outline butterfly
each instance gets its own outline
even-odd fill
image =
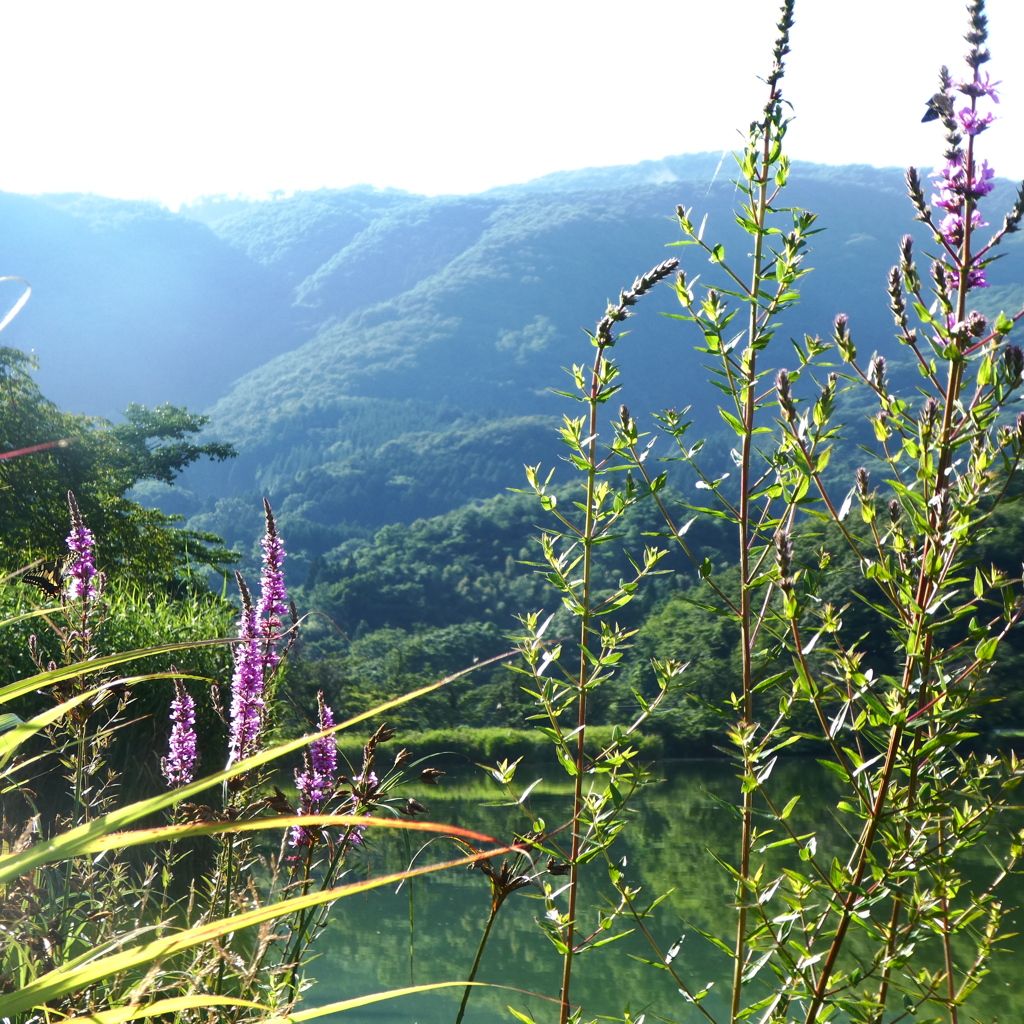
[[[29,584],[38,588],[51,598],[56,597],[60,594],[65,580],[69,571],[77,562],[79,557],[78,553],[65,553],[52,560],[42,562],[38,567],[26,573],[20,578],[21,582]]]
[[[927,102],[926,114],[921,118],[923,124],[941,117],[945,120],[952,118],[954,110],[953,99],[943,92],[937,92]]]

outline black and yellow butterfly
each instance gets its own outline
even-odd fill
[[[37,587],[45,594],[51,598],[56,597],[60,594],[69,571],[77,562],[79,557],[78,553],[65,553],[52,560],[44,561],[37,567],[20,577],[21,582]]]

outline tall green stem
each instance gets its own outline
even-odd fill
[[[462,1024],[472,989],[472,984],[475,980],[481,960],[495,920],[502,904],[503,900],[495,900],[492,905],[485,928],[478,946],[472,966],[467,979],[467,983],[456,1019],[454,1024]]]
[[[590,604],[592,561],[592,544],[596,520],[594,512],[595,486],[597,471],[597,429],[604,346],[598,345],[592,372],[589,399],[588,463],[586,484],[585,519],[581,543],[583,547],[583,575],[579,640],[580,656],[577,684],[577,703],[578,709],[573,800],[568,912],[560,998],[559,1024],[566,1024],[570,1013],[569,999],[574,948],[577,905],[583,798],[582,794],[587,716],[587,684],[589,677],[589,651],[592,610]]]
[[[749,746],[753,724],[753,640],[754,624],[752,620],[750,556],[751,530],[750,506],[751,490],[751,467],[756,406],[756,358],[760,308],[758,298],[760,294],[763,256],[764,223],[767,206],[767,185],[772,133],[771,109],[767,109],[762,143],[761,166],[757,179],[758,193],[754,206],[757,223],[749,299],[748,346],[743,357],[742,436],[738,534],[740,566],[740,618],[742,673],[742,711],[743,775],[750,775]],[[739,877],[737,883],[738,914],[736,932],[730,1021],[735,1024],[739,1017],[742,1000],[743,976],[746,957],[747,909],[753,817],[753,789],[743,786],[741,816],[742,820]]]

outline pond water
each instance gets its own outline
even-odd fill
[[[672,890],[651,921],[650,930],[663,952],[685,937],[673,966],[694,991],[715,982],[704,1006],[720,1018],[732,962],[695,929],[729,938],[734,927],[731,884],[710,852],[730,860],[736,838],[735,818],[716,798],[733,801],[737,787],[732,767],[716,760],[660,764],[661,782],[643,791],[635,804],[635,819],[613,849],[617,861],[625,857],[627,878],[649,899]],[[479,871],[459,868],[414,879],[399,891],[379,889],[337,902],[307,972],[318,980],[305,999],[309,1007],[408,985],[466,978],[491,907],[489,884]],[[517,989],[479,988],[471,994],[466,1024],[496,1024],[512,1020],[506,1005],[546,1022],[558,1018],[555,1004],[524,993],[557,996],[561,963],[536,921],[545,909],[535,890],[527,887],[511,895],[501,909],[484,954],[478,980]],[[707,1019],[683,998],[668,973],[639,962],[658,958],[646,938],[638,933],[585,954],[575,962],[572,1001],[584,1004],[584,1021],[600,1016],[622,1019],[623,1012],[686,1023]],[[429,809],[428,819],[462,825],[500,838],[526,828],[520,811],[490,804],[501,796],[477,768],[416,795]],[[795,815],[800,830],[818,829],[819,849],[842,836],[830,777],[813,762],[795,761],[776,767],[782,787],[803,793]],[[452,1024],[463,990],[453,988],[386,1001],[320,1019],[347,1024]],[[1024,1021],[1024,985],[1017,955],[1006,952],[970,1003],[970,1015],[982,1021]],[[560,769],[520,767],[518,779],[524,786],[542,775],[547,781],[531,793],[532,808],[552,824],[569,804],[571,783]],[[423,839],[415,834],[378,834],[370,838],[364,870],[376,874],[404,869]],[[608,881],[603,866],[593,862],[582,904],[582,924],[594,929]],[[980,843],[960,866],[967,876],[987,877],[989,855]],[[433,841],[425,860],[446,860],[462,855],[449,840]],[[1024,900],[1024,880],[1019,875],[1003,893],[1003,904],[1017,908]],[[1024,824],[1020,812],[994,831],[1005,833]],[[1004,920],[1004,931],[1018,931],[1015,909]]]

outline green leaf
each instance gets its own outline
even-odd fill
[[[738,436],[743,437],[746,433],[745,428],[739,419],[734,415],[725,410],[720,407],[718,411],[725,422],[732,427],[734,431]]]
[[[801,797],[799,793],[790,799],[785,806],[779,816],[781,820],[787,820],[790,816],[794,808]]]
[[[824,759],[817,759],[817,762],[847,783],[851,781],[848,773],[845,768],[838,763]]]
[[[983,661],[990,661],[994,656],[999,644],[999,636],[993,636],[977,644],[975,648],[975,655],[978,660]]]
[[[918,756],[922,760],[936,750],[942,747],[949,747],[954,746],[960,742],[974,738],[979,734],[975,732],[955,732],[937,736],[930,740],[922,746]]]
[[[22,719],[14,713],[5,713],[0,715],[0,734],[5,733],[20,724],[24,724]]]
[[[510,1005],[507,1005],[506,1008],[516,1019],[524,1024],[536,1024],[535,1019],[520,1012]],[[672,243],[675,244],[683,244],[681,243]]]

